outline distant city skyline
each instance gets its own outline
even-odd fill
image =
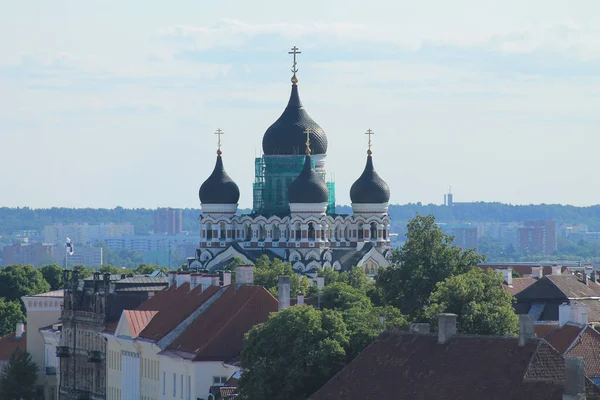
[[[325,129],[329,142],[327,172],[335,176],[337,204],[349,205],[349,188],[362,172],[367,147],[365,129],[373,129],[374,165],[391,188],[391,204],[440,203],[451,184],[455,201],[494,201],[516,204],[556,203],[583,206],[600,203],[600,185],[596,185],[600,86],[600,2],[528,1],[485,2],[469,0],[448,3],[441,0],[416,3],[376,0],[371,2],[310,0],[294,5],[269,0],[264,7],[238,0],[223,4],[183,0],[175,5],[149,1],[5,2],[0,21],[0,207],[199,208],[198,189],[213,169],[216,149],[215,129],[221,128],[225,169],[241,188],[240,208],[251,208],[254,158],[260,153],[262,135],[284,110],[289,95],[292,60],[287,51],[295,44],[302,53],[298,58],[300,96],[309,114]]]

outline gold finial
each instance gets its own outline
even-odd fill
[[[307,127],[305,130],[306,136],[306,155],[310,155],[311,154],[310,143],[310,132],[311,132],[310,128]]]
[[[218,146],[217,155],[219,155],[219,157],[222,153],[221,148],[221,135],[225,134],[224,133],[219,127],[215,133],[217,136],[218,134]]]
[[[365,134],[368,135],[368,149],[367,153],[369,156],[372,155],[371,146],[372,146],[371,139],[371,135],[372,135],[375,133],[370,129],[369,128]]]
[[[296,78],[296,74],[298,71],[297,67],[296,56],[297,54],[301,54],[302,53],[297,50],[299,50],[295,45],[288,54],[293,54],[293,66],[291,71],[293,72],[293,77],[291,78],[291,82],[295,85],[297,84],[298,80],[297,76]]]

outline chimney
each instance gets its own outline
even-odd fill
[[[181,271],[176,274],[176,281],[177,287],[181,287],[185,282],[190,283],[190,272],[185,271]]]
[[[203,292],[209,288],[212,284],[212,276],[207,274],[201,274],[200,278],[199,276],[199,281]]]
[[[200,276],[203,274],[197,273],[191,273],[190,276],[190,291],[193,290],[200,285]]]
[[[438,323],[438,343],[443,344],[447,342],[456,332],[457,315],[450,313],[441,313],[437,315]]]
[[[585,393],[585,383],[584,360],[581,356],[574,358],[565,358],[565,366],[564,370],[565,384],[565,388],[563,396],[563,400],[585,400],[586,396]]]
[[[561,275],[562,267],[563,266],[554,265],[550,268],[552,268],[552,275]]]
[[[587,274],[584,269],[583,274],[583,283],[587,286],[589,283],[588,275]]]
[[[501,272],[505,283],[509,286],[512,287],[512,270],[511,268],[507,268],[505,269],[501,269],[497,271]]]
[[[213,274],[211,277],[211,286],[221,286],[220,283],[220,276],[217,274]]]
[[[24,332],[24,324],[22,323],[17,323],[16,326],[15,334],[15,338],[19,339],[23,336]]]
[[[592,282],[597,283],[598,280],[596,271],[592,270],[590,274],[590,278]]]
[[[534,278],[541,279],[543,276],[543,267],[541,266],[537,266],[539,267],[533,267],[531,268],[532,272],[532,277]]]
[[[409,327],[409,332],[421,334],[425,334],[430,333],[430,324],[428,323],[410,323],[408,329]]]
[[[175,286],[177,286],[177,272],[175,271],[169,271],[168,276],[168,284],[169,288]]]
[[[324,288],[325,285],[324,280],[326,278],[322,277],[317,277],[316,280],[317,284],[317,288],[320,290]]]
[[[519,317],[519,336],[518,345],[521,347],[525,345],[527,341],[535,337],[535,333],[533,321],[532,317],[530,315],[522,314]]]
[[[278,283],[278,310],[281,311],[287,309],[290,305],[290,280],[291,282],[290,276],[280,276]]]
[[[304,305],[305,303],[304,298],[304,294],[302,292],[298,292],[297,295],[297,305]]]
[[[245,284],[250,285],[254,284],[254,265],[238,265],[235,270],[236,288],[238,288]]]
[[[220,273],[221,277],[221,286],[227,286],[231,285],[231,272],[229,271],[223,271]]]

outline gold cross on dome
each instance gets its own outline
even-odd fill
[[[371,155],[372,153],[371,148],[372,144],[371,139],[371,135],[375,134],[374,133],[371,129],[368,129],[365,134],[368,135],[368,155]]]
[[[310,155],[311,154],[310,143],[310,135],[311,131],[310,128],[307,127],[305,130],[306,136],[306,155]]]
[[[225,134],[224,133],[219,127],[215,133],[217,136],[218,134],[218,147],[217,154],[220,155],[222,154],[221,149],[221,135]]]
[[[296,56],[297,54],[301,54],[302,53],[297,50],[299,50],[295,45],[294,47],[290,49],[293,50],[287,53],[289,54],[293,54],[293,66],[292,71],[294,74],[299,71],[298,70],[296,67],[297,63],[296,60]]]

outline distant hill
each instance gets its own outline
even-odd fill
[[[393,221],[392,231],[403,231],[402,226],[417,214],[434,214],[439,222],[520,222],[526,220],[553,219],[560,223],[586,223],[591,231],[600,231],[600,205],[585,207],[551,204],[529,205],[513,205],[498,203],[476,202],[472,203],[457,203],[452,207],[431,204],[425,205],[421,204],[391,205],[389,211]],[[56,223],[82,223],[86,222],[90,224],[131,222],[134,226],[136,234],[147,234],[153,230],[153,209],[127,209],[118,207],[113,209],[100,209],[84,208],[80,209],[68,208],[35,209],[27,208],[0,208],[0,235],[8,235],[20,230],[43,230],[44,226]],[[197,232],[200,209],[183,209],[183,227],[184,231]],[[350,206],[337,206],[337,212],[343,214],[351,213]]]

